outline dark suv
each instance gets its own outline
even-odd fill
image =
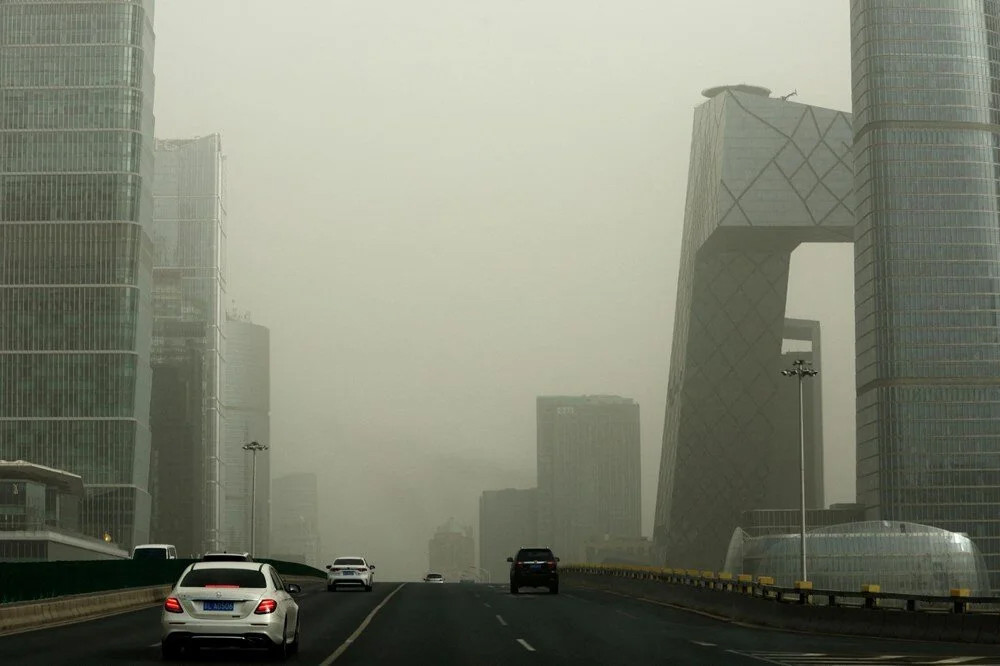
[[[515,558],[506,558],[511,563],[510,572],[510,594],[518,594],[520,587],[547,587],[553,595],[558,593],[559,585],[557,563],[560,559],[555,557],[549,548],[521,548]]]

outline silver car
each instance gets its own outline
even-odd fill
[[[274,568],[268,564],[249,562],[197,562],[187,567],[165,601],[161,615],[161,647],[164,658],[177,658],[188,647],[208,647],[265,648],[278,658],[296,652],[299,642],[299,609],[291,595],[300,591],[299,586],[284,583]]]

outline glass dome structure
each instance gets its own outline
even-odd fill
[[[984,561],[978,549],[966,535],[916,523],[889,521],[867,521],[817,528],[806,533],[808,576],[815,589],[857,591],[865,584],[879,584],[883,592],[948,596],[951,588],[969,588],[974,596],[987,596],[990,589]],[[737,527],[730,542],[725,567],[728,572],[772,576],[778,585],[790,587],[799,579],[800,547],[798,534],[771,535],[753,538]]]

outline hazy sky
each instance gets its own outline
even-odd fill
[[[781,95],[797,89],[799,102],[850,109],[848,2],[807,0],[717,0],[711,4],[662,0],[284,0],[159,0],[156,12],[157,137],[178,138],[221,132],[229,169],[229,296],[272,331],[272,457],[275,474],[311,470],[320,474],[324,547],[329,554],[364,552],[379,565],[382,579],[419,576],[427,566],[427,539],[448,518],[475,525],[480,490],[535,484],[535,395],[613,393],[634,398],[642,405],[643,525],[651,529],[659,461],[693,110],[706,86],[742,82],[764,85]],[[788,315],[823,320],[827,501],[854,501],[853,272],[850,246],[811,246],[795,252]]]

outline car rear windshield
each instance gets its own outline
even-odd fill
[[[139,560],[162,560],[167,559],[167,550],[164,548],[137,548],[133,553],[132,559]]]
[[[444,577],[440,574],[435,573],[427,574],[427,578],[432,579],[441,578]]]
[[[552,551],[548,549],[524,549],[518,552],[517,561],[546,561],[555,560]]]
[[[259,570],[215,568],[207,568],[205,569],[195,569],[189,572],[182,580],[180,587],[215,587],[266,588],[266,581],[264,575]]]
[[[357,558],[342,558],[335,560],[334,565],[337,566],[364,566],[364,560]]]

